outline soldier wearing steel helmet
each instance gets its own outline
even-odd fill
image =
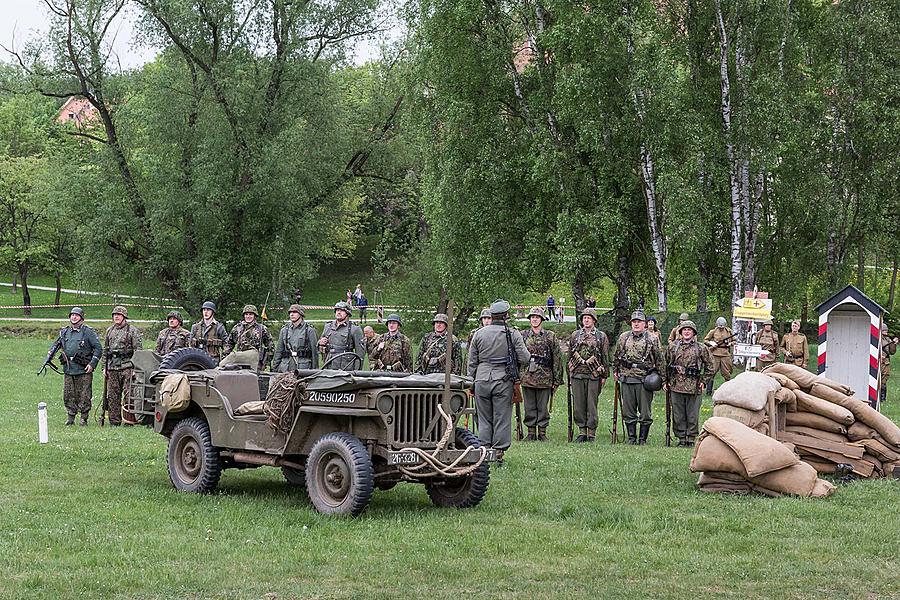
[[[521,335],[531,357],[527,365],[522,365],[521,389],[525,411],[524,423],[528,431],[525,441],[549,441],[546,432],[550,420],[549,403],[562,381],[562,356],[560,346],[555,333],[544,328],[543,324],[548,318],[543,307],[533,307],[527,315],[532,326]]]
[[[484,308],[481,312],[479,318],[479,325],[475,328],[471,330],[467,338],[466,345],[466,349],[470,348],[472,339],[476,332],[480,329],[486,326],[491,324],[491,316],[489,308]]]
[[[105,402],[109,415],[109,425],[116,426],[121,424],[132,425],[136,422],[134,415],[122,409],[122,405],[130,405],[130,384],[133,372],[133,364],[131,360],[135,351],[142,348],[141,332],[127,321],[127,309],[123,306],[116,306],[112,311],[113,325],[107,329],[104,342],[104,372],[107,392]]]
[[[498,300],[490,306],[492,323],[478,330],[473,337],[468,359],[467,372],[474,380],[475,403],[478,421],[478,436],[484,445],[500,450],[502,454],[511,444],[512,401],[515,380],[519,377],[518,369],[529,364],[531,356],[519,332],[507,326],[510,304],[503,300]]]
[[[579,434],[574,441],[591,443],[595,440],[598,421],[597,403],[602,387],[609,375],[609,340],[605,333],[597,328],[597,317],[595,309],[588,307],[580,315],[582,327],[573,332],[569,344],[569,360],[568,365],[573,401],[573,422],[579,429]]]
[[[180,348],[189,347],[190,343],[190,333],[187,329],[183,328],[183,319],[181,314],[178,310],[173,310],[168,313],[167,318],[168,327],[160,331],[157,337],[156,344],[156,353],[162,356]]]
[[[353,310],[347,302],[341,301],[334,305],[335,319],[326,324],[318,343],[319,350],[324,354],[323,367],[331,369],[348,370],[357,370],[362,368],[366,353],[366,346],[362,330],[359,326],[349,321]],[[355,354],[358,359],[345,353]],[[341,353],[346,355],[337,358]]]
[[[614,352],[615,366],[615,375],[621,386],[622,411],[629,444],[645,444],[652,424],[652,401],[653,391],[643,384],[653,373],[664,380],[664,362],[660,346],[646,333],[646,319],[643,311],[637,310],[631,314],[631,330],[622,333],[618,338]],[[637,427],[640,423],[640,432],[638,436]]]
[[[770,319],[763,322],[763,329],[756,334],[755,339],[755,343],[763,348],[764,354],[756,360],[755,370],[760,371],[776,362],[778,357],[779,337],[777,333],[773,329],[773,321]]]
[[[259,360],[258,369],[262,371],[272,359],[274,344],[271,334],[265,326],[258,322],[259,313],[256,305],[248,304],[243,307],[242,314],[243,319],[233,327],[230,335],[233,351],[238,352],[253,350],[259,351]]]
[[[292,304],[288,310],[289,321],[280,330],[272,368],[273,372],[286,372],[298,369],[318,369],[318,354],[317,349],[318,335],[315,329],[305,321],[305,309],[298,304]]]
[[[47,362],[51,361],[61,350],[61,362],[64,368],[64,378],[63,399],[67,414],[66,426],[73,425],[77,414],[81,415],[80,425],[86,426],[91,408],[92,386],[93,372],[102,356],[102,348],[97,334],[94,329],[84,323],[84,311],[79,307],[72,307],[69,316],[69,325],[62,329],[48,351]]]
[[[669,335],[667,344],[670,344],[676,340],[682,323],[690,318],[689,314],[683,311],[679,316],[678,321],[678,325],[671,330]]]
[[[725,317],[718,317],[714,328],[707,332],[704,338],[704,343],[710,350],[713,366],[706,388],[706,393],[712,395],[714,378],[717,372],[722,374],[725,381],[731,380],[731,376],[733,360],[732,349],[734,343],[733,332],[727,325]]]
[[[665,386],[670,393],[674,431],[679,447],[692,447],[699,432],[699,414],[702,401],[701,397],[705,379],[713,372],[713,362],[707,347],[697,342],[697,328],[693,321],[685,320],[679,326],[678,339],[670,343],[666,351],[665,360],[667,376]]]
[[[402,322],[399,314],[390,314],[386,320],[387,332],[375,337],[370,355],[370,363],[374,370],[408,373],[412,372],[412,351],[411,344],[407,336],[400,332]]]
[[[215,319],[216,305],[211,301],[205,301],[201,308],[203,316],[202,320],[192,325],[190,337],[190,346],[204,350],[217,361],[231,352],[232,348],[231,340],[222,324]]]
[[[421,374],[444,373],[448,346],[447,330],[449,323],[448,315],[441,313],[436,313],[433,318],[433,331],[425,334],[420,342],[419,351],[416,362],[416,372]],[[462,347],[455,334],[449,344],[451,348],[450,365],[450,373],[458,375],[462,373]]]

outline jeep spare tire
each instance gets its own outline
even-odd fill
[[[197,371],[215,368],[217,363],[207,352],[201,349],[188,347],[175,350],[165,355],[159,365],[159,369],[168,369],[186,371]]]
[[[370,502],[374,488],[374,475],[372,462],[367,450],[359,439],[347,433],[329,433],[318,439],[309,454],[306,465],[306,487],[311,502],[319,513],[343,516],[354,516],[363,512]]]

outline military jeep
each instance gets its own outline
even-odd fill
[[[288,483],[304,488],[315,510],[331,515],[357,515],[368,506],[375,488],[386,491],[401,482],[423,483],[432,502],[439,507],[473,508],[483,499],[489,482],[489,463],[498,459],[495,450],[482,447],[475,434],[457,425],[461,416],[473,412],[467,405],[469,378],[452,376],[447,386],[443,375],[410,375],[387,372],[324,370],[293,371],[303,390],[292,406],[290,421],[273,427],[270,413],[263,412],[262,403],[277,374],[242,368],[208,368],[197,370],[166,368],[182,361],[165,360],[149,379],[158,386],[170,374],[184,374],[190,385],[189,405],[178,411],[170,410],[161,402],[155,402],[154,429],[168,438],[168,472],[175,489],[206,494],[216,488],[223,468],[279,467]],[[196,369],[203,359],[198,349],[177,350],[190,369]]]

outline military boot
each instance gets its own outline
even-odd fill
[[[65,426],[70,426],[74,425],[75,419],[75,415],[68,415],[67,419],[65,423]]]
[[[539,427],[538,429],[537,440],[541,442],[547,442],[550,440],[549,439],[546,434],[546,428],[544,427]]]
[[[88,425],[88,416],[82,415],[79,425],[83,427]]]
[[[593,443],[595,441],[596,437],[596,430],[594,429],[590,429],[590,427],[587,431],[587,437],[586,441],[589,443]]]
[[[574,441],[577,443],[585,443],[587,440],[587,429],[585,428],[580,428],[580,434],[576,437]]]
[[[635,445],[637,442],[636,423],[626,423],[626,427],[628,438],[627,443],[630,445]]]
[[[524,437],[524,441],[537,441],[536,428],[532,427],[528,427],[528,432],[525,438]]]
[[[640,433],[638,441],[638,445],[645,445],[646,443],[650,428],[650,424],[643,424],[643,422],[640,426]]]

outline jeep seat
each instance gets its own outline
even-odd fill
[[[216,377],[214,385],[223,396],[230,409],[232,416],[237,407],[247,402],[260,401],[260,390],[257,374],[247,370],[236,370],[234,371],[219,371]]]

